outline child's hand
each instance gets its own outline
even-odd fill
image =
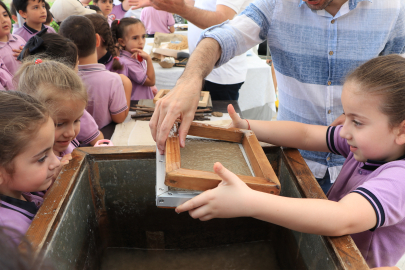
[[[71,154],[68,154],[64,155],[60,161],[60,165],[55,169],[54,175],[52,180],[52,184],[55,181],[59,174],[62,169],[63,166],[68,164],[69,162],[72,158]]]
[[[229,104],[227,108],[229,116],[231,117],[232,121],[232,123],[228,126],[231,127],[244,129],[248,129],[248,124],[246,120],[240,118],[238,114],[236,112],[232,104]]]
[[[139,62],[143,61],[138,58],[139,56],[146,60],[151,57],[149,55],[149,54],[142,50],[138,49],[132,49],[133,54],[132,54],[131,58],[138,59]]]
[[[18,48],[20,49],[12,49],[13,53],[14,51],[13,55],[16,59],[17,58],[23,49],[25,47],[22,45]]]
[[[151,89],[154,96],[156,96],[156,95],[158,92],[159,91],[156,86],[151,86]]]
[[[254,195],[254,191],[250,188],[233,173],[226,169],[221,163],[218,162],[214,164],[214,171],[224,180],[216,188],[205,192],[177,207],[175,211],[178,213],[189,211],[190,216],[196,219],[198,218],[202,221],[209,220],[215,218],[229,218],[245,216],[251,216],[251,207],[249,207],[249,203],[252,199]]]

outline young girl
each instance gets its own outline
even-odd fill
[[[111,13],[113,6],[113,1],[111,0],[93,0],[93,4],[96,6],[98,6],[103,13],[103,16],[108,19],[108,15]],[[111,19],[110,23],[110,25],[112,21]]]
[[[15,52],[19,52],[21,50],[20,46],[24,46],[26,42],[23,38],[19,36],[14,34],[10,34],[11,28],[11,15],[5,4],[0,0],[0,10],[1,16],[0,22],[2,26],[0,30],[0,57],[3,61],[9,72],[14,75],[20,65],[20,62],[16,60],[15,56]]]
[[[341,173],[327,195],[330,200],[289,198],[267,194],[251,190],[232,173],[216,162],[214,169],[224,181],[216,188],[208,191],[178,207],[176,212],[190,211],[190,216],[203,220],[247,216],[270,222],[301,232],[331,236],[350,234],[370,267],[394,266],[405,252],[404,240],[405,236],[405,180],[405,59],[398,55],[391,55],[375,58],[365,63],[349,75],[344,85],[341,99],[346,119],[343,126],[330,127],[310,125],[293,122],[274,121],[268,122],[239,119],[232,106],[227,107],[233,122],[232,127],[252,129],[259,140],[279,145],[314,151],[332,152],[346,157]]]
[[[84,112],[85,107],[87,104],[87,92],[80,78],[75,71],[62,63],[51,60],[45,60],[38,59],[24,63],[16,75],[18,79],[18,91],[30,94],[46,104],[50,111],[55,124],[55,134],[53,150],[56,156],[60,159],[66,155],[71,153],[80,143],[75,139],[80,130],[80,120]]]
[[[78,51],[76,45],[70,40],[58,34],[52,33],[45,33],[40,36],[42,41],[40,45],[38,45],[29,41],[24,48],[19,57],[21,56],[23,60],[39,58],[44,59],[49,59],[62,62],[69,67],[77,72],[78,70]],[[77,140],[82,144],[86,145],[87,144],[94,145],[99,140],[104,138],[103,134],[99,131],[98,126],[93,117],[85,110],[83,115],[80,120],[82,128],[77,136]]]
[[[125,18],[121,20],[116,20],[112,23],[111,28],[112,33],[115,43],[119,43],[121,49],[120,60],[124,67],[121,73],[127,76],[132,81],[132,91],[131,100],[149,99],[153,99],[154,96],[150,87],[155,85],[155,74],[151,58],[148,53],[144,52],[143,50],[145,43],[145,35],[146,37],[145,27],[139,19],[131,18]]]
[[[2,59],[0,57],[0,90],[14,90],[13,80],[13,76],[12,75],[7,68],[4,63]]]
[[[119,20],[125,17],[125,15],[128,11],[130,8],[130,6],[128,0],[118,0],[122,3],[118,5],[114,5],[110,14],[111,15],[109,15],[112,20],[112,21],[117,20]]]
[[[52,149],[54,142],[55,126],[46,107],[36,99],[23,93],[12,91],[0,91],[0,136],[2,143],[0,149],[0,226],[12,228],[18,232],[9,234],[17,244],[21,241],[20,236],[25,234],[43,200],[38,192],[48,189],[60,164]]]

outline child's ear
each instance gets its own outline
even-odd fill
[[[123,39],[122,38],[118,38],[118,42],[121,47],[125,47],[125,43]]]
[[[25,12],[21,10],[18,11],[18,12],[22,18],[23,17],[25,19],[27,19],[27,12]]]
[[[18,22],[18,19],[16,15],[11,15],[11,17],[14,22]]]
[[[401,122],[397,128],[397,134],[396,143],[399,145],[404,145],[405,143],[405,120]]]
[[[96,48],[100,47],[101,43],[101,39],[99,34],[98,33],[94,34],[96,35]]]

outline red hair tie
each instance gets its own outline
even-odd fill
[[[120,20],[118,18],[117,23],[118,26],[120,24]]]
[[[119,61],[119,57],[113,57],[113,59],[117,60],[118,61]]]
[[[42,61],[41,59],[35,59],[35,64],[39,64],[43,62]]]

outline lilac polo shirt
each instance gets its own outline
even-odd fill
[[[28,201],[25,201],[3,195],[0,195],[0,226],[14,229],[17,232],[13,231],[5,230],[6,234],[8,234],[15,244],[19,244],[22,236],[24,236],[28,229],[31,223],[39,208],[43,203],[43,197],[39,195],[43,193],[28,193],[24,192],[22,195]]]
[[[120,58],[122,65],[123,63],[124,68],[123,70],[118,72],[118,73],[126,75],[130,79],[132,83],[132,89],[131,100],[150,99],[154,98],[151,88],[143,85],[147,78],[146,71],[147,71],[146,62],[144,59],[141,63],[136,59],[131,58],[132,54],[122,49]]]
[[[155,34],[155,32],[166,33],[170,33],[169,28],[167,27],[172,26],[176,23],[172,14],[168,12],[160,10],[157,10],[152,7],[146,7],[142,10],[141,14],[140,19],[144,24],[146,29],[147,34]]]
[[[13,31],[14,34],[21,36],[24,40],[28,41],[32,36],[35,36],[38,32],[38,31],[30,27],[25,23],[24,23],[23,27],[18,28],[16,31]],[[45,28],[48,28],[47,33],[56,33],[54,29],[51,27],[43,24],[41,30]]]
[[[110,14],[109,13],[109,17],[113,20],[112,21],[116,20],[120,20],[120,19],[124,18],[125,14],[127,11],[128,10],[124,10],[122,4],[118,4],[120,5],[114,5]]]
[[[20,49],[20,46],[24,46],[26,43],[25,39],[18,35],[10,34],[8,36],[8,42],[0,42],[0,57],[11,74],[14,76],[14,75],[18,69],[21,63],[13,56],[14,52],[11,50],[16,49]]]
[[[15,88],[13,84],[13,76],[7,68],[4,63],[2,59],[0,57],[0,90],[14,90]]]
[[[119,71],[113,69],[113,57],[108,51],[104,56],[99,59],[98,58],[98,63],[101,64],[105,65],[106,69],[110,71],[111,72],[119,73]],[[120,57],[119,60],[122,66],[123,64]]]
[[[61,160],[63,156],[72,153],[74,149],[79,147],[80,144],[78,140],[75,138],[76,139],[72,140],[67,149],[59,154],[60,155],[56,157],[60,160]]]
[[[125,111],[128,107],[125,92],[121,78],[118,74],[108,71],[103,64],[97,64],[79,65],[79,74],[87,88],[88,96],[88,104],[86,109],[94,118],[100,129],[112,122],[111,115],[115,115]]]
[[[355,160],[346,139],[340,138],[339,133],[342,126],[328,127],[327,138],[328,149],[333,153],[344,156],[346,160],[336,181],[331,188],[327,195],[329,200],[338,201],[351,192],[355,192],[361,195],[370,202],[376,213],[377,221],[375,227],[367,231],[351,235],[370,268],[386,266],[394,266],[399,260],[405,252],[405,218],[405,155],[397,160],[389,162],[371,161],[363,162],[359,162]]]
[[[81,144],[88,144],[100,135],[100,130],[99,132],[98,126],[91,114],[85,110],[84,111],[82,118],[81,116],[80,123],[80,131],[76,138]]]

